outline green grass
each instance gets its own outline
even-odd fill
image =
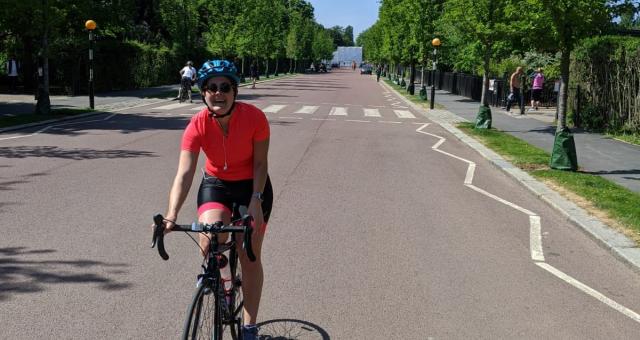
[[[640,145],[640,135],[636,134],[635,134],[613,133],[608,135],[613,138],[618,139],[631,144]]]
[[[13,116],[4,116],[0,117],[0,128],[2,128],[48,120],[61,118],[80,114],[95,111],[89,108],[80,109],[72,108],[63,108],[59,109],[52,109],[51,114],[47,115],[27,114],[21,114]]]
[[[410,95],[405,88],[401,86],[396,84],[392,81],[385,77],[380,78],[388,85],[394,89],[399,93],[411,101],[417,104],[422,106],[427,110],[430,106],[430,101],[421,99],[419,96],[420,87],[416,87],[415,90],[414,95]],[[446,109],[443,105],[436,103],[434,104],[434,108],[439,109]],[[427,93],[429,96],[429,89],[427,89]]]
[[[640,242],[640,194],[636,193],[614,183],[600,176],[583,172],[573,172],[549,169],[548,164],[551,155],[543,150],[529,144],[506,133],[493,129],[489,130],[475,129],[473,123],[462,123],[457,126],[469,135],[474,137],[512,163],[538,179],[550,181],[556,185],[582,198],[596,208],[605,213],[622,227],[627,235],[631,236],[636,242]]]

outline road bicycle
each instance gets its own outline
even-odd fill
[[[250,261],[255,261],[256,257],[251,247],[252,224],[253,220],[243,209],[234,209],[233,221],[228,225],[218,222],[211,224],[194,223],[190,225],[175,225],[171,231],[182,231],[186,233],[204,233],[211,240],[208,252],[202,265],[203,272],[197,276],[198,284],[187,312],[182,336],[182,340],[193,339],[221,340],[224,334],[229,333],[234,340],[242,339],[243,311],[243,305],[241,272],[236,245],[236,235],[243,235],[242,246],[245,250]],[[164,248],[164,217],[158,214],[154,216],[154,228],[152,244],[152,248],[157,245],[158,251],[163,260],[168,260],[169,256]],[[228,265],[231,273],[230,284],[222,278],[221,269]],[[218,244],[218,235],[224,233],[232,233],[227,243]]]

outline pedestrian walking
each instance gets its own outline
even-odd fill
[[[507,99],[506,113],[510,113],[510,108],[514,101],[517,101],[520,108],[520,114],[524,114],[525,110],[524,105],[524,100],[521,92],[521,88],[522,82],[521,78],[524,73],[522,67],[517,67],[516,71],[511,75],[510,80],[510,93]]]
[[[19,67],[20,65],[13,55],[12,55],[7,62],[6,68],[8,77],[9,77],[10,91],[12,93],[16,93],[17,91],[17,86],[19,71]]]
[[[252,80],[252,89],[255,89],[255,85],[259,75],[258,74],[258,66],[256,60],[254,60],[250,66],[250,76]]]
[[[538,111],[542,95],[543,87],[545,78],[544,77],[542,68],[537,68],[536,72],[533,77],[532,92],[531,107],[528,111]]]
[[[381,75],[382,69],[381,65],[378,65],[376,69],[376,80],[378,83]]]

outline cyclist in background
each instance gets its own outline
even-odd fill
[[[204,153],[206,159],[197,199],[199,223],[214,223],[221,220],[228,225],[235,204],[248,206],[248,213],[255,219],[254,232],[252,236],[252,247],[256,256],[256,262],[250,262],[242,247],[241,234],[237,241],[242,271],[242,288],[244,299],[244,314],[243,339],[257,340],[257,330],[256,323],[263,282],[263,269],[261,259],[261,247],[272,206],[273,192],[269,177],[267,160],[270,132],[267,118],[261,110],[250,104],[236,101],[239,79],[236,68],[231,62],[224,60],[212,60],[204,63],[198,72],[198,84],[205,107],[193,117],[184,131],[177,173],[170,191],[168,209],[166,215],[166,233],[172,228],[191,186],[196,169],[200,150]],[[201,234],[199,242],[204,254],[208,252],[210,239]],[[226,242],[223,236],[218,242]]]
[[[192,61],[187,61],[186,65],[179,72],[181,76],[181,85],[179,90],[178,99],[182,98],[183,92],[182,94],[183,89],[187,89],[190,103],[191,101],[192,103],[191,88],[192,84],[196,79],[197,72],[193,65]]]

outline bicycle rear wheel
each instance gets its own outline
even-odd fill
[[[188,310],[188,314],[185,321],[182,339],[187,340],[203,339],[212,340],[222,340],[222,313],[217,294],[215,294],[216,288],[209,280],[205,280],[196,291]]]

